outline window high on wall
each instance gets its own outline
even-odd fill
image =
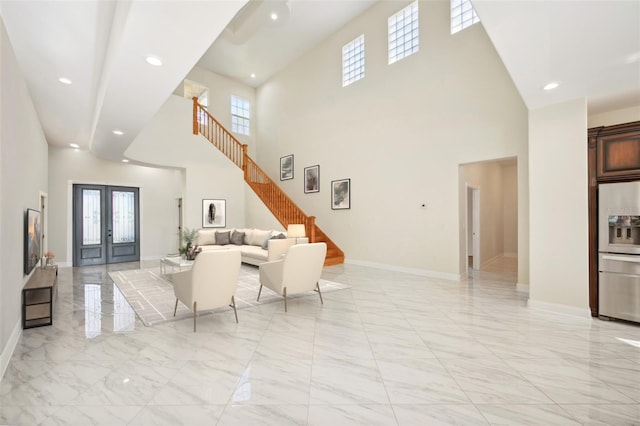
[[[245,99],[232,95],[231,98],[231,130],[236,133],[246,135],[250,135],[250,112],[251,106],[249,101]]]
[[[470,1],[471,0],[451,0],[451,34],[458,32],[480,21],[479,19]]]
[[[418,8],[418,2],[416,1],[388,18],[388,63],[391,64],[419,51],[419,31]]]
[[[364,77],[365,75],[365,62],[364,39],[364,35],[360,35],[360,36],[343,46],[342,51],[342,66],[343,70],[342,77],[342,86],[344,87]]]

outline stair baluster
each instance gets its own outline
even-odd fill
[[[305,225],[306,233],[310,242],[325,242],[327,246],[327,255],[325,261],[325,265],[339,264],[344,263],[344,253],[315,223],[315,217],[306,215],[268,176],[248,155],[248,148],[246,144],[242,144],[213,117],[209,113],[203,106],[198,103],[197,97],[193,97],[193,135],[201,134],[214,146],[242,170],[246,182],[277,219],[285,228],[292,223],[301,223]]]

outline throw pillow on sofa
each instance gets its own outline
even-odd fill
[[[265,239],[261,247],[263,250],[267,250],[268,248],[268,244],[269,240],[274,239],[284,239],[288,238],[283,234],[282,233],[272,236],[268,237],[270,238]]]
[[[271,236],[271,231],[267,230],[262,230],[254,229],[253,232],[247,235],[247,242],[249,245],[262,246],[263,242]]]
[[[215,244],[218,245],[226,245],[230,244],[230,237],[231,231],[222,232],[218,231],[216,231],[215,238]]]
[[[231,233],[230,243],[236,245],[243,245],[244,243],[245,232],[233,231],[232,235]]]
[[[214,230],[210,230],[200,229],[198,232],[197,240],[196,240],[195,244],[199,246],[207,245],[211,245],[215,244],[215,237],[216,231]]]

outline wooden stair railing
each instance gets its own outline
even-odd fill
[[[247,183],[285,229],[290,224],[304,224],[310,242],[325,242],[327,246],[327,253],[325,261],[325,265],[339,264],[344,263],[344,253],[315,223],[315,217],[306,215],[252,159],[247,155],[247,144],[242,144],[213,117],[194,97],[193,102],[193,135],[202,134],[214,146],[235,164],[243,170],[244,178]]]

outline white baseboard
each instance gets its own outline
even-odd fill
[[[16,324],[7,343],[0,356],[0,381],[1,381],[8,366],[11,358],[14,352],[22,332],[21,319],[19,319]]]
[[[427,270],[423,269],[402,267],[396,265],[384,264],[373,262],[345,259],[345,263],[350,264],[369,267],[386,270],[406,273],[414,275],[423,276],[431,278],[435,278],[459,282],[462,279],[460,275]]]
[[[566,315],[588,319],[592,319],[591,313],[590,309],[585,309],[572,306],[551,303],[539,301],[538,300],[528,299],[527,305],[531,308]]]

